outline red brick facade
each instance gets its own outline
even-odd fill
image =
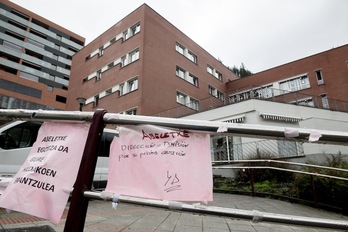
[[[307,75],[310,87],[295,91],[296,92],[320,98],[321,96],[326,95],[331,101],[336,100],[348,102],[348,95],[347,91],[348,87],[348,45],[343,46],[339,47],[301,59],[267,70],[260,72],[248,77],[232,81],[227,83],[226,87],[227,92],[233,94],[245,91],[251,88],[256,88],[262,86],[266,86],[273,83],[273,88],[279,88],[278,84],[282,81],[303,75]],[[318,82],[317,72],[320,72],[322,80]]]
[[[227,81],[236,79],[235,75],[216,59],[148,6],[144,4],[105,32],[85,47],[73,57],[72,68],[67,105],[67,110],[78,110],[77,97],[82,97],[88,99],[83,110],[92,111],[98,108],[105,108],[110,112],[119,113],[132,109],[136,109],[136,114],[143,115],[150,115],[183,105],[177,102],[177,91],[197,101],[213,96],[209,93],[209,85],[224,94]],[[121,94],[120,86],[134,77],[138,79],[138,88],[126,94]],[[122,65],[120,58],[136,49],[139,51],[139,59],[127,65]],[[196,57],[196,63],[175,50],[177,42]],[[190,82],[177,76],[176,70],[177,66],[194,76],[195,82],[189,77]],[[127,39],[121,34],[136,24],[140,24],[140,31]],[[221,81],[206,71],[208,65],[223,75]],[[85,59],[91,54],[103,46],[103,55],[98,55]],[[98,69],[102,69],[100,81],[92,76]],[[112,68],[103,69],[107,64],[116,61]],[[110,45],[109,41],[116,37],[117,41]],[[104,91],[114,86],[118,91],[111,90]],[[92,100],[93,95],[98,97],[98,105],[96,99]]]

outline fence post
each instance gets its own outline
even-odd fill
[[[314,177],[312,176],[311,175],[312,189],[313,195],[314,205],[317,209],[318,206],[317,193],[315,183]]]
[[[101,139],[103,133],[104,125],[103,117],[107,110],[97,110],[94,114],[87,138],[86,144],[84,150],[83,155],[72,195],[71,201],[65,225],[64,232],[76,232],[83,231],[88,207],[89,199],[84,197],[84,192],[91,189],[93,181],[93,178],[97,161],[99,148]]]
[[[254,174],[253,169],[249,169],[250,177],[251,188],[252,196],[255,197],[254,182]]]

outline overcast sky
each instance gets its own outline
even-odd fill
[[[15,3],[86,38],[86,43],[90,42],[113,25],[144,3],[148,5],[215,57],[219,59],[227,66],[239,66],[243,62],[246,68],[255,73],[261,71],[343,45],[348,44],[348,0],[200,0],[75,0],[10,0]]]

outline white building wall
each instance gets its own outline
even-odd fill
[[[233,119],[233,118],[244,117],[243,121],[238,123],[256,124],[289,128],[304,128],[316,130],[348,131],[348,114],[346,113],[332,111],[303,106],[273,102],[255,99],[251,99],[245,101],[229,105],[211,110],[184,117],[187,119],[204,120],[219,121],[227,121]],[[329,145],[310,143],[304,143],[303,145],[304,153],[307,157],[311,155],[324,154],[336,154],[340,152],[343,154],[348,154],[348,140],[347,142],[347,146]],[[256,138],[247,138],[243,137],[242,140],[243,143],[260,140]],[[264,119],[261,114],[273,115],[273,118]],[[280,119],[284,117],[290,120],[287,121]]]

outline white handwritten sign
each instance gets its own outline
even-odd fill
[[[208,134],[190,132],[171,129],[148,125],[130,126],[119,128],[119,137],[115,137],[110,147],[109,173],[106,191],[133,196],[156,199],[169,200],[192,201],[212,201],[212,171],[210,151],[210,140]]]
[[[0,205],[1,207],[26,213],[47,219],[58,224],[60,220],[77,175],[83,152],[89,128],[89,124],[85,123],[69,123],[45,122],[40,128],[37,139],[33,146],[27,159],[1,196],[0,197]]]

